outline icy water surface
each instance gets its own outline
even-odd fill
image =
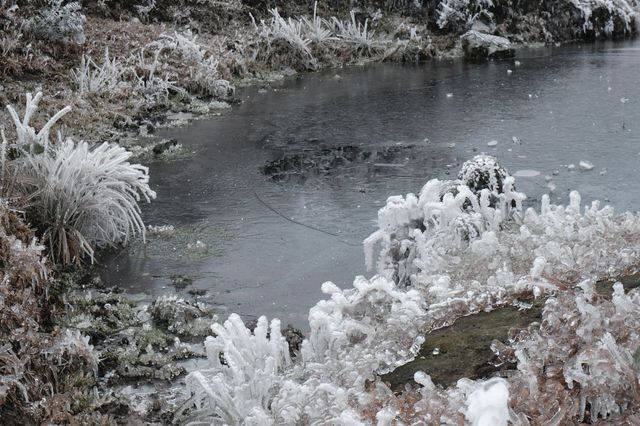
[[[462,162],[483,151],[495,155],[517,178],[517,188],[529,195],[529,205],[536,205],[542,194],[553,188],[552,200],[567,202],[569,189],[580,190],[584,200],[603,199],[622,211],[640,209],[640,43],[569,46],[520,52],[517,60],[472,64],[454,60],[416,65],[385,64],[336,70],[293,78],[264,90],[246,89],[239,92],[243,103],[224,115],[167,132],[163,136],[176,138],[193,155],[177,161],[151,164],[151,177],[159,199],[143,209],[146,223],[154,225],[174,224],[175,234],[164,237],[150,236],[146,248],[139,244],[104,261],[103,280],[131,291],[154,295],[190,292],[218,305],[222,319],[231,312],[252,316],[264,314],[307,330],[307,310],[321,298],[320,285],[329,279],[343,288],[351,285],[354,276],[365,273],[361,241],[374,230],[376,213],[389,195],[417,192],[429,178],[453,178]]]

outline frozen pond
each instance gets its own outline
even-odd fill
[[[319,286],[328,279],[342,287],[350,286],[355,275],[366,274],[361,241],[374,230],[376,213],[389,195],[417,192],[429,178],[453,178],[464,161],[483,151],[496,156],[516,178],[517,188],[527,194],[532,205],[553,188],[552,201],[568,202],[568,190],[580,190],[584,200],[605,199],[619,210],[639,210],[640,121],[640,44],[631,42],[562,47],[518,52],[519,67],[512,60],[475,64],[452,60],[416,65],[385,64],[337,70],[291,78],[266,90],[248,89],[238,92],[243,103],[224,115],[166,132],[163,136],[176,138],[192,155],[177,161],[151,164],[152,185],[159,198],[143,210],[146,223],[153,225],[173,224],[177,230],[172,236],[150,236],[147,248],[136,245],[104,261],[103,279],[110,285],[120,285],[128,291],[154,296],[165,293],[195,294],[219,306],[221,319],[231,312],[252,316],[264,314],[307,330],[307,310],[323,297]]]

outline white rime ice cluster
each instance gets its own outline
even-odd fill
[[[128,162],[132,154],[122,147],[105,143],[92,148],[85,142],[75,142],[69,138],[64,140],[59,132],[57,144],[49,140],[52,127],[72,109],[66,106],[56,114],[38,131],[30,124],[42,97],[41,91],[34,96],[27,92],[24,115],[22,119],[10,104],[7,109],[15,125],[15,137],[6,137],[4,130],[0,128],[0,166],[3,195],[19,195],[26,199],[30,219],[43,230],[42,241],[49,246],[49,255],[55,260],[67,264],[85,257],[93,258],[95,248],[126,242],[135,235],[146,235],[138,204],[143,199],[150,202],[156,195],[149,185],[148,167]]]
[[[608,419],[616,424],[636,424],[640,421],[638,399],[638,363],[640,343],[640,293],[635,289],[626,294],[621,283],[613,285],[613,299],[605,298],[594,292],[594,280],[586,280],[579,285],[581,289],[577,294],[563,293],[547,300],[543,313],[542,326],[531,327],[517,335],[514,343],[507,350],[496,343],[493,348],[505,360],[517,361],[519,370],[510,377],[512,388],[519,390],[512,395],[512,404],[521,408],[521,412],[530,418],[545,419],[544,424],[558,424],[569,419],[594,423],[599,419]]]
[[[516,191],[514,179],[492,157],[478,156],[466,164],[456,181],[430,180],[417,195],[391,196],[378,215],[379,229],[365,241],[368,263],[372,266],[376,257],[376,275],[370,278],[356,277],[353,288],[342,290],[328,282],[321,287],[331,299],[321,301],[309,312],[310,332],[290,366],[285,343],[281,339],[278,322],[272,323],[269,337],[265,318],[253,334],[233,315],[223,326],[213,325],[216,336],[206,342],[210,368],[191,373],[188,380],[196,418],[215,424],[395,424],[500,425],[557,424],[611,416],[629,419],[640,411],[637,376],[632,357],[640,343],[636,329],[640,330],[640,295],[634,290],[627,294],[616,284],[612,302],[594,292],[594,280],[628,275],[637,267],[640,251],[640,217],[632,214],[616,215],[611,207],[601,208],[597,202],[583,209],[579,194],[572,192],[569,206],[552,205],[545,195],[540,210],[521,208],[524,195]],[[512,336],[511,344],[495,341],[492,348],[499,358],[517,363],[517,368],[501,379],[478,380],[462,379],[447,389],[435,385],[425,372],[414,375],[420,389],[408,387],[397,396],[377,377],[414,358],[429,331],[451,324],[459,317],[505,305],[519,305],[535,296],[548,296],[542,322]]]

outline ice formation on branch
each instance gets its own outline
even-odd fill
[[[26,103],[24,115],[21,121],[13,106],[9,105],[6,107],[14,123],[17,136],[16,144],[20,146],[24,149],[26,145],[31,153],[38,146],[42,149],[46,149],[49,143],[49,137],[52,127],[65,115],[71,111],[71,107],[67,106],[58,112],[52,117],[47,122],[38,132],[30,125],[31,118],[38,108],[39,103],[42,98],[42,92],[38,92],[34,97],[31,93],[26,93]]]
[[[492,157],[478,156],[464,166],[456,181],[430,180],[417,195],[390,197],[378,216],[379,229],[365,242],[369,260],[373,260],[376,243],[380,243],[376,275],[371,278],[357,277],[352,288],[343,291],[331,283],[323,283],[322,290],[331,296],[309,310],[310,332],[289,368],[270,368],[266,379],[262,365],[286,350],[265,338],[266,320],[262,320],[262,329],[253,336],[234,315],[224,327],[214,326],[218,337],[208,340],[210,369],[191,373],[188,378],[198,417],[214,423],[255,424],[380,424],[480,424],[556,424],[560,421],[582,421],[585,416],[630,418],[640,411],[640,397],[633,355],[640,344],[635,323],[640,316],[640,298],[636,289],[627,295],[616,285],[612,303],[605,300],[583,281],[622,276],[634,270],[640,258],[640,216],[630,214],[616,215],[611,207],[600,208],[597,202],[583,209],[579,194],[572,192],[568,206],[552,205],[545,195],[540,210],[521,208],[524,195],[515,191],[514,180]],[[462,379],[447,389],[434,385],[429,376],[420,372],[414,377],[421,389],[409,388],[397,396],[377,376],[415,358],[426,334],[463,316],[531,299],[535,295],[557,295],[547,300],[542,322],[515,336],[512,346],[495,341],[492,349],[504,360],[517,362],[517,369],[502,379],[476,380]],[[243,391],[253,385],[261,397]]]

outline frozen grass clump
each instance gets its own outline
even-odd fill
[[[148,202],[155,196],[148,183],[148,169],[140,165],[132,164],[127,161],[131,154],[121,147],[105,143],[93,149],[85,142],[76,143],[69,139],[50,147],[46,152],[20,159],[16,169],[20,179],[17,184],[21,193],[29,194],[28,211],[31,218],[42,230],[43,240],[49,247],[52,258],[64,264],[79,262],[86,256],[93,260],[94,248],[126,243],[133,235],[144,235],[145,231],[138,204],[142,197]]]
[[[99,65],[88,55],[82,55],[80,66],[76,69],[72,70],[71,74],[77,88],[81,95],[92,93],[93,94],[112,94],[118,87],[122,85],[123,76],[126,70],[124,66],[115,58],[110,58],[108,49],[105,50],[103,63]]]
[[[262,27],[264,36],[274,40],[282,40],[289,44],[295,51],[304,56],[311,58],[310,41],[304,34],[304,22],[300,20],[295,20],[291,18],[285,19],[281,16],[276,8],[269,11],[272,16],[271,22],[267,25],[263,20]]]
[[[127,162],[131,154],[122,147],[105,143],[92,149],[85,141],[77,143],[70,139],[53,144],[49,140],[50,129],[62,115],[69,111],[68,107],[58,113],[38,132],[29,124],[43,94],[39,93],[34,97],[28,94],[24,118],[20,120],[12,106],[7,107],[16,125],[16,143],[10,143],[3,137],[2,154],[3,186],[5,191],[9,188],[22,198],[30,218],[38,228],[53,260],[65,264],[80,262],[85,256],[93,260],[94,248],[127,242],[132,236],[145,234],[145,228],[141,218],[138,203],[142,198],[149,202],[156,194],[150,188],[147,167]]]
[[[441,29],[447,27],[464,29],[470,27],[481,15],[485,14],[489,17],[493,16],[488,10],[495,5],[492,0],[443,0],[438,3],[437,20],[437,24]]]
[[[187,72],[182,78],[176,76],[177,84],[191,92],[197,93],[221,99],[226,99],[234,93],[234,87],[226,80],[222,78],[219,67],[219,60],[213,55],[208,53],[206,49],[197,41],[197,36],[188,30],[182,33],[176,31],[172,34],[164,34],[156,41],[146,47],[154,52],[156,62],[160,57],[165,62],[180,67]]]
[[[355,17],[355,11],[350,11],[350,20],[346,21],[341,21],[334,17],[332,19],[334,30],[340,40],[344,43],[351,45],[357,50],[361,49],[369,55],[376,46],[376,40],[374,37],[374,31],[371,31],[368,27],[368,19],[363,23],[358,22]]]

